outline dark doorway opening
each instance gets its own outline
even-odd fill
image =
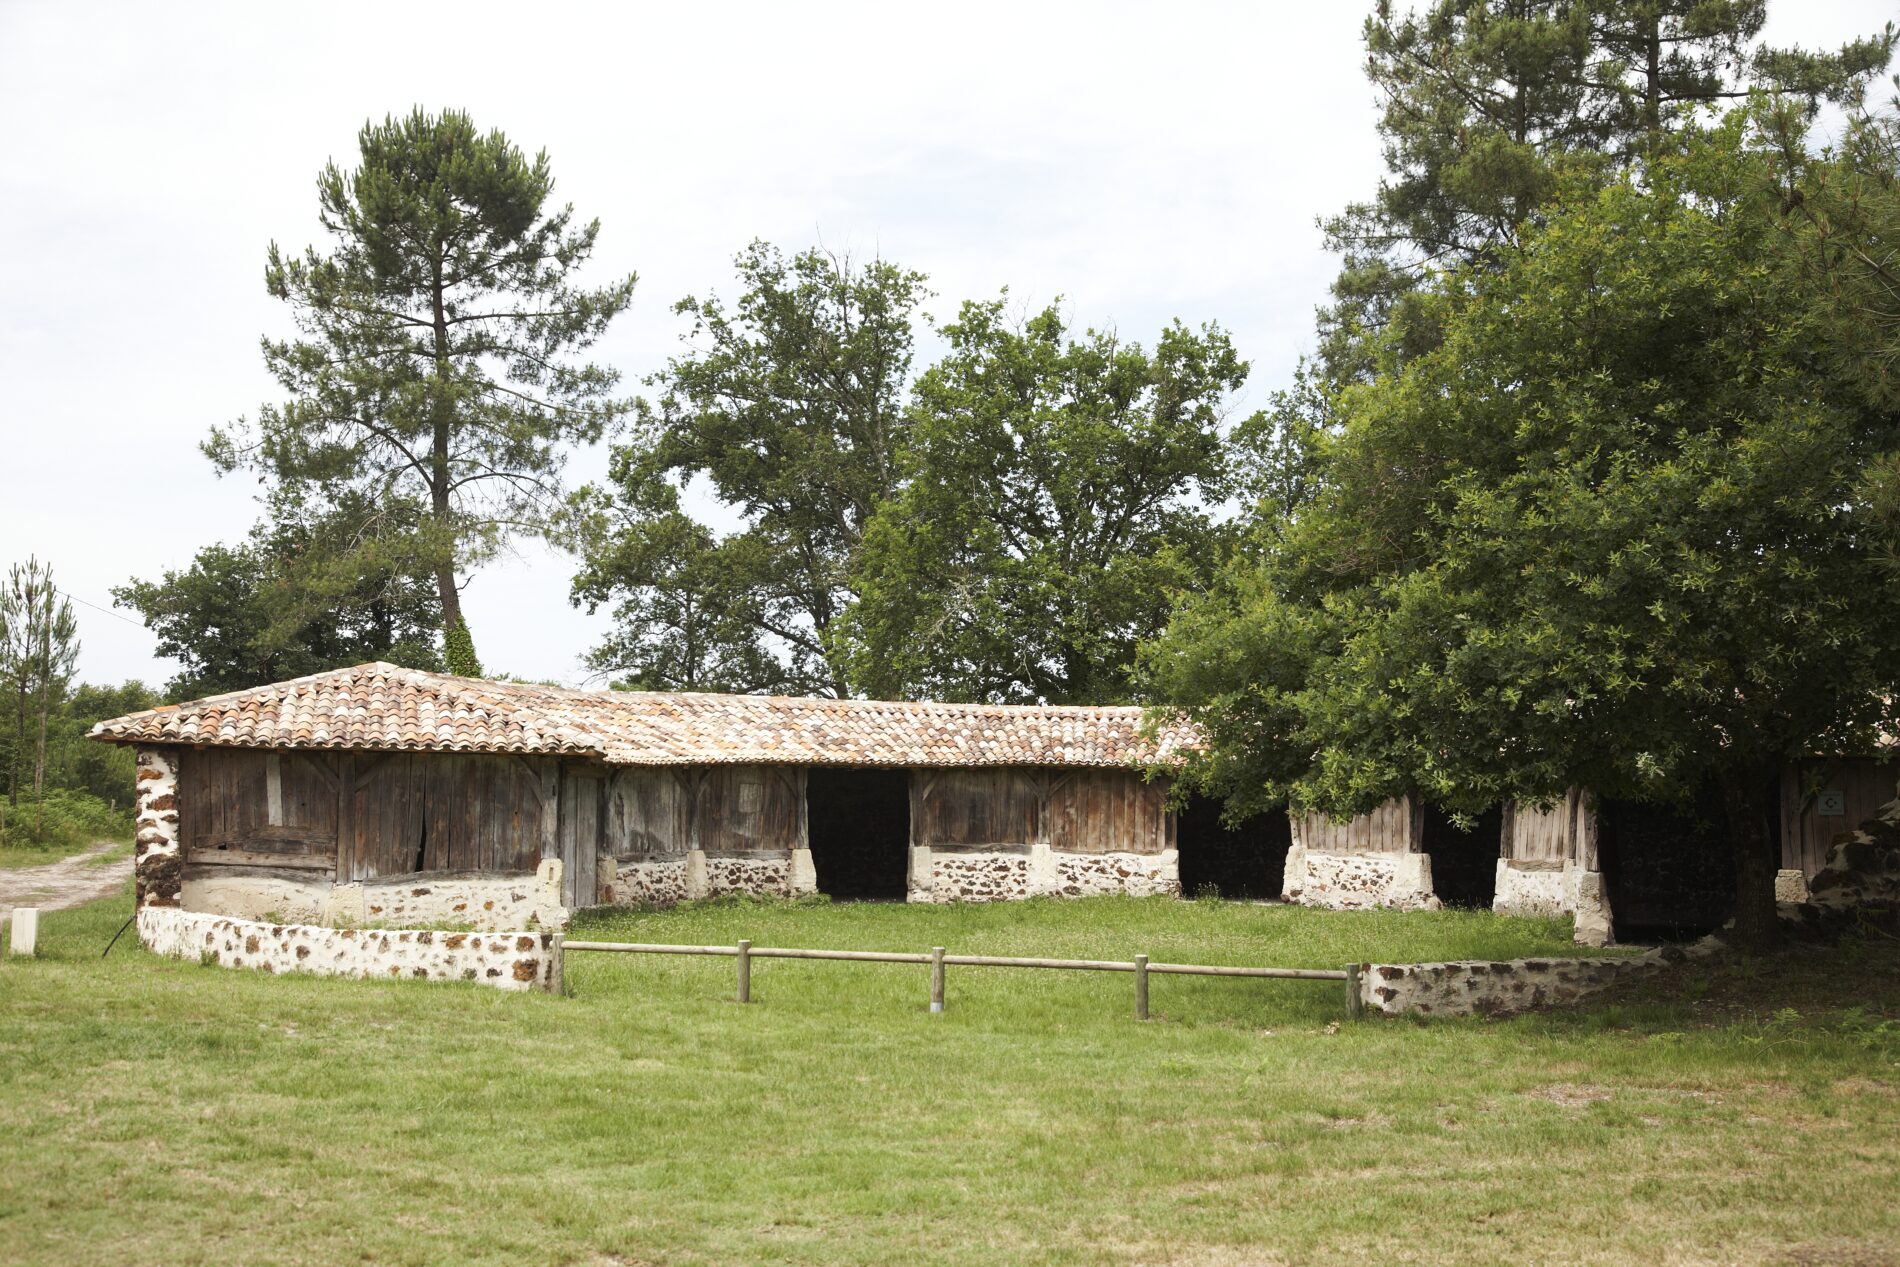
[[[1619,942],[1659,941],[1698,937],[1720,928],[1734,913],[1734,860],[1721,793],[1713,784],[1704,786],[1687,805],[1604,799],[1598,804],[1598,857]]]
[[[1196,794],[1176,815],[1176,843],[1182,895],[1191,898],[1215,892],[1223,899],[1278,899],[1282,891],[1286,853],[1291,841],[1291,827],[1285,812],[1271,812],[1250,817],[1232,828],[1221,821],[1223,801]]]
[[[902,900],[906,898],[910,827],[908,770],[812,767],[807,773],[808,838],[819,891],[839,899]]]
[[[1475,817],[1470,829],[1461,829],[1446,811],[1427,805],[1424,814],[1422,850],[1429,855],[1434,892],[1445,906],[1490,910],[1495,899],[1496,865],[1501,853],[1502,809],[1496,806]]]

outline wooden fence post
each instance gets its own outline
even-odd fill
[[[1363,1019],[1364,1003],[1361,988],[1360,964],[1354,963],[1345,965],[1347,998],[1347,1010],[1349,1019]]]
[[[1136,1019],[1143,1021],[1149,1019],[1148,956],[1144,954],[1137,954],[1134,958],[1135,1010]]]
[[[945,1008],[945,972],[944,963],[945,947],[938,946],[931,949],[930,1012],[934,1014],[943,1012]]]
[[[751,1002],[751,981],[750,952],[753,943],[749,940],[742,939],[737,944],[737,1001],[742,1004]]]

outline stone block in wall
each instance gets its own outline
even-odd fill
[[[1784,868],[1777,871],[1775,886],[1776,903],[1804,903],[1811,897],[1806,873],[1799,868],[1789,869]]]
[[[1584,1001],[1619,982],[1662,969],[1672,961],[1666,950],[1658,949],[1635,957],[1586,959],[1566,958],[1400,964],[1365,964],[1360,967],[1360,996],[1368,1014],[1395,1016],[1408,1014],[1444,1017],[1498,1016]],[[1713,953],[1720,945],[1709,938],[1688,952],[1693,958]]]

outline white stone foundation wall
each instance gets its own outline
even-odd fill
[[[1656,971],[1680,959],[1706,957],[1722,948],[1714,938],[1708,938],[1683,950],[1671,946],[1624,958],[1570,959],[1540,959],[1404,964],[1365,964],[1360,966],[1360,997],[1368,1014],[1393,1015],[1413,1014],[1446,1017],[1506,1015],[1542,1007],[1580,1002],[1621,981]]]
[[[705,855],[703,892],[694,896],[721,896],[735,894],[784,897],[792,896],[790,860],[737,858]]]
[[[135,885],[137,906],[176,906],[181,900],[183,860],[178,837],[177,788],[177,767],[171,749],[138,746],[135,750],[136,770],[135,795]]]
[[[1509,916],[1574,917],[1574,939],[1580,944],[1600,946],[1610,944],[1612,932],[1608,902],[1601,872],[1589,871],[1567,860],[1560,869],[1531,869],[1512,865],[1509,860],[1498,860],[1493,911]]]
[[[1159,855],[1141,855],[1129,853],[1090,855],[1050,852],[1050,865],[1053,872],[1053,889],[1037,884],[1038,877],[1032,875],[1032,892],[1066,896],[1124,895],[1131,896],[1180,895],[1177,851],[1169,850]]]
[[[1570,913],[1571,907],[1566,892],[1566,876],[1562,869],[1536,870],[1513,867],[1508,860],[1500,859],[1497,865],[1493,910],[1499,915],[1557,917]]]
[[[1029,856],[1023,851],[947,851],[913,847],[908,900],[917,903],[933,903],[1018,900],[1029,896]]]
[[[1309,852],[1297,843],[1288,849],[1282,895],[1285,902],[1331,909],[1385,908],[1437,910],[1441,904],[1433,892],[1429,855],[1419,853],[1346,855]]]
[[[427,873],[339,885],[320,872],[304,878],[286,872],[248,867],[201,867],[191,869],[182,883],[182,905],[188,911],[275,922],[339,926],[464,926],[487,931],[566,928],[569,913],[561,901],[561,863],[551,859],[532,874],[512,876],[471,873]]]
[[[1157,854],[1114,853],[1084,854],[1056,851],[1040,844],[990,850],[949,850],[913,847],[909,873],[908,900],[912,902],[1001,901],[1041,896],[1179,895],[1178,852],[1170,849]]]
[[[541,932],[454,933],[425,930],[371,930],[268,923],[162,906],[141,907],[137,921],[141,944],[161,956],[273,973],[296,972],[364,979],[416,979],[466,981],[502,989],[560,991],[561,957],[556,933]]]
[[[686,862],[682,859],[645,862],[628,861],[615,864],[603,859],[600,864],[601,876],[601,902],[611,905],[670,905],[686,899]]]

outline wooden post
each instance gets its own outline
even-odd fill
[[[945,972],[944,963],[945,947],[938,946],[931,949],[930,1013],[943,1013],[945,1006]]]
[[[1347,999],[1347,1010],[1349,1018],[1355,1020],[1362,1019],[1364,1014],[1364,1003],[1361,991],[1360,964],[1354,963],[1345,966]]]
[[[1139,954],[1134,957],[1135,1010],[1136,1019],[1142,1021],[1149,1020],[1148,955]]]
[[[742,1004],[750,1003],[751,983],[750,953],[752,941],[742,939],[737,944],[737,1001]]]

